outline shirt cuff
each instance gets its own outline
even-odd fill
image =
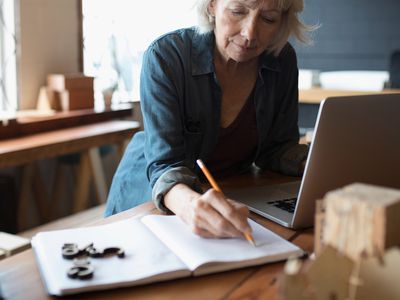
[[[301,163],[307,159],[308,154],[309,150],[309,146],[304,144],[297,144],[284,152],[280,159],[280,166],[281,172],[287,175],[294,176],[301,176],[303,171],[301,167]]]
[[[159,210],[165,213],[172,214],[172,213],[164,204],[164,198],[166,194],[170,191],[172,187],[179,183],[183,183],[198,193],[202,193],[202,189],[201,184],[197,176],[186,167],[177,167],[168,170],[159,177],[154,186],[152,192],[152,198],[155,205]]]

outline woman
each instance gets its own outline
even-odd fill
[[[299,136],[297,123],[298,105],[298,71],[295,51],[287,41],[291,35],[302,41],[306,39],[304,33],[308,28],[297,19],[303,7],[303,0],[201,0],[197,2],[200,19],[200,27],[183,29],[162,36],[151,44],[144,55],[141,77],[141,100],[145,131],[136,134],[127,149],[114,177],[107,204],[106,215],[116,213],[152,199],[160,210],[176,214],[187,223],[195,233],[205,237],[236,237],[251,232],[247,219],[248,211],[246,207],[227,198],[212,188],[203,194],[198,176],[201,172],[195,165],[196,159],[202,159],[216,177],[226,176],[248,170],[253,163],[260,168],[267,169],[290,175],[301,175],[307,155],[308,147],[298,144]]]

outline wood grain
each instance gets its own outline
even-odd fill
[[[173,280],[166,282],[134,287],[87,293],[62,299],[168,299],[188,299],[192,300],[217,299],[276,299],[279,286],[278,282],[284,263],[280,262],[209,275]],[[47,295],[39,275],[33,255],[32,250],[29,250],[0,262],[0,280],[5,298],[10,299],[54,299]],[[59,229],[80,226],[88,226],[104,224],[128,218],[139,218],[148,214],[160,214],[151,201],[139,206],[104,219],[98,217],[104,206],[94,209],[92,214],[79,213],[76,218],[72,217],[37,229],[40,230]],[[252,214],[252,218],[281,236],[294,242],[308,251],[313,250],[313,236],[312,231],[296,231],[285,228],[277,224]],[[221,182],[221,186],[228,185],[232,182],[243,184],[254,181],[254,176],[265,183],[274,184],[272,177],[276,179],[275,183],[284,180],[279,175],[266,172],[238,176]],[[21,236],[31,236],[37,231],[28,231]]]
[[[134,121],[110,121],[93,124],[57,130],[10,139],[0,141],[0,168],[8,167],[25,164],[33,161],[77,152],[102,145],[118,143],[131,137],[139,128],[139,123]]]
[[[0,140],[8,139],[18,137],[61,129],[108,121],[115,119],[120,119],[128,117],[132,117],[133,112],[133,108],[132,104],[123,104],[102,110],[94,109],[86,109],[73,111],[59,112],[45,116],[38,111],[35,116],[30,113],[28,116],[22,111],[17,112],[14,119],[10,120],[8,126],[0,126]]]

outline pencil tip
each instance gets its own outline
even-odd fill
[[[254,246],[255,248],[256,246],[256,244],[254,239],[252,235],[247,233],[246,232],[245,236],[248,242]]]

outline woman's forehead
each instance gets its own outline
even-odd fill
[[[226,2],[227,3],[237,3],[245,5],[251,8],[273,9],[277,9],[280,10],[285,9],[291,0],[221,0]]]

